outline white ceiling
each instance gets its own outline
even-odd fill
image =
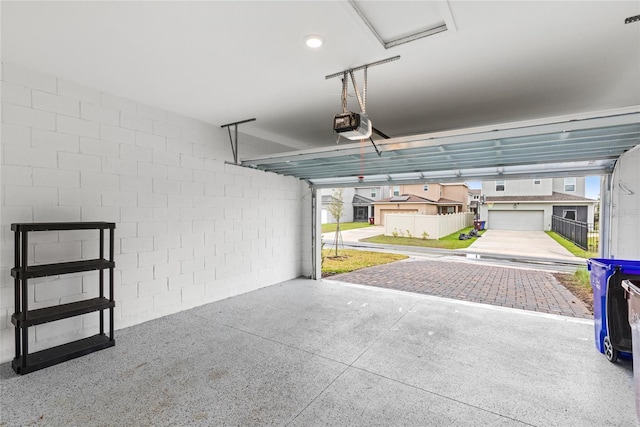
[[[367,109],[375,127],[392,137],[622,107],[640,105],[640,22],[624,24],[624,18],[640,14],[639,1],[425,2],[355,2],[385,41],[443,22],[450,30],[386,50],[349,3],[334,1],[85,2],[2,2],[2,59],[217,125],[255,117],[257,121],[240,126],[241,132],[276,143],[272,149],[299,149],[336,146],[331,126],[333,114],[340,112],[340,79],[325,80],[326,75],[400,54],[400,60],[369,69]],[[327,41],[321,49],[311,50],[302,44],[305,34],[320,33]],[[350,109],[357,110],[355,99],[350,98]]]

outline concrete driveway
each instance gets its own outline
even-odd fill
[[[468,248],[464,251],[481,254],[499,254],[510,255],[533,258],[541,258],[568,261],[580,261],[581,259],[576,257],[550,237],[544,231],[522,231],[500,230],[488,230]]]

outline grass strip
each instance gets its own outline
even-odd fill
[[[552,231],[545,231],[549,236],[570,252],[575,256],[582,258],[589,258],[598,257],[598,253],[584,250],[579,247],[572,242],[568,240],[556,233]]]
[[[426,239],[411,237],[401,237],[387,236],[381,235],[363,239],[359,241],[382,244],[412,246],[445,249],[463,249],[469,247],[477,238],[473,238],[468,240],[459,240],[459,235],[463,233],[468,234],[473,227],[468,227],[439,239]],[[479,231],[480,235],[485,231]]]
[[[364,268],[385,264],[408,258],[406,255],[367,251],[344,249],[339,249],[337,258],[335,255],[335,249],[324,249],[322,252],[322,276],[324,277],[336,274],[346,273]]]
[[[348,223],[340,223],[340,230],[342,231],[361,228],[370,227],[371,225],[367,222],[352,222]],[[322,224],[321,227],[322,227],[321,231],[322,233],[335,232],[336,230],[336,224],[334,223],[332,224]]]
[[[557,273],[553,274],[556,279],[566,288],[586,305],[593,315],[593,291],[590,282],[590,274],[586,268],[579,268],[573,275]]]

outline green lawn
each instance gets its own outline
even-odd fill
[[[473,238],[468,240],[459,240],[459,235],[463,233],[467,234],[473,227],[468,227],[437,240],[433,239],[428,239],[401,237],[387,236],[381,235],[363,239],[360,241],[366,242],[382,244],[397,245],[414,246],[447,249],[461,249],[469,247],[477,238]],[[485,231],[480,231],[481,235]]]
[[[409,257],[405,255],[366,251],[342,249],[338,249],[338,257],[335,257],[335,249],[324,249],[322,252],[322,273],[323,277],[353,271],[364,268],[388,263],[408,258]]]
[[[552,231],[546,231],[547,234],[570,252],[575,256],[582,258],[589,258],[598,257],[598,252],[586,251],[582,249],[577,246],[572,242]]]
[[[370,227],[371,225],[367,222],[353,222],[349,223],[340,223],[340,230],[342,231],[360,228]],[[335,232],[336,230],[336,224],[335,223],[331,224],[322,224],[322,233]]]

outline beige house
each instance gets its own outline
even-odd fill
[[[391,213],[414,213],[428,215],[432,215],[465,212],[468,212],[468,194],[469,190],[467,184],[454,184],[427,183],[423,184],[417,184],[393,186],[390,190],[391,197],[383,199],[374,203],[375,214],[374,215],[376,225],[384,225],[384,215]]]

